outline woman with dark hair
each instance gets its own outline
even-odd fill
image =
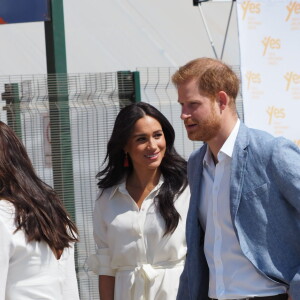
[[[94,217],[94,236],[97,246],[97,254],[89,258],[89,266],[99,277],[99,291],[101,300],[138,300],[143,299],[172,300],[176,298],[180,275],[183,269],[186,253],[185,230],[185,224],[190,194],[187,184],[186,161],[175,151],[174,146],[175,133],[173,128],[164,115],[151,105],[142,102],[127,106],[120,111],[116,119],[111,137],[107,145],[106,166],[97,176],[100,192],[95,204]]]
[[[52,300],[75,300],[79,299],[74,263],[74,249],[73,245],[77,240],[77,231],[76,227],[69,217],[60,200],[54,190],[40,179],[36,174],[23,144],[11,129],[4,123],[0,121],[0,267],[0,300],[31,300],[35,299]]]

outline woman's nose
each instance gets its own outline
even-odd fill
[[[148,148],[151,149],[155,149],[156,147],[156,141],[154,139],[150,139],[148,143]]]

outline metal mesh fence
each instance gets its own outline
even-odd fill
[[[120,73],[102,73],[92,74],[83,74],[41,75],[5,76],[0,77],[0,91],[1,95],[0,108],[0,118],[12,127],[22,139],[35,168],[39,176],[50,185],[54,187],[63,199],[65,205],[75,220],[80,232],[80,241],[77,245],[76,254],[77,273],[81,300],[99,299],[97,276],[90,274],[87,269],[86,258],[95,251],[92,228],[92,213],[97,193],[97,189],[95,176],[100,169],[106,153],[106,145],[111,133],[115,118],[121,106],[126,105],[125,96],[121,93],[132,93],[129,86],[120,85]],[[194,149],[200,146],[200,142],[191,142],[187,137],[180,117],[180,107],[177,103],[177,92],[170,80],[171,75],[175,72],[175,68],[139,68],[141,100],[149,103],[158,108],[169,120],[175,129],[176,135],[175,147],[180,154],[187,158]],[[243,119],[242,100],[239,96],[237,104],[240,118]],[[239,67],[234,70],[239,74]],[[53,123],[57,121],[58,125]]]

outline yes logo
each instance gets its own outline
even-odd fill
[[[294,140],[294,142],[299,148],[300,146],[300,140]]]
[[[293,12],[295,14],[300,14],[300,3],[295,1],[296,2],[292,2],[292,0],[286,7],[288,11],[288,14],[285,20],[286,21],[288,21],[290,18]]]
[[[280,39],[276,39],[272,38],[269,36],[270,37],[265,37],[262,42],[264,47],[263,56],[264,56],[269,48],[272,49],[280,49],[281,46]]]
[[[268,107],[266,111],[267,111],[269,117],[269,121],[268,124],[271,124],[273,120],[273,118],[279,119],[280,117],[281,119],[285,118],[286,114],[285,113],[285,109],[283,108],[277,108],[273,106],[269,107]]]
[[[300,84],[300,75],[293,72],[289,72],[285,74],[284,77],[286,79],[287,83],[286,87],[286,91],[288,91],[291,85],[291,83],[298,84]]]
[[[247,81],[247,86],[248,90],[250,88],[250,84],[253,83],[261,83],[261,78],[259,73],[254,73],[250,71],[249,72],[248,71],[246,75]]]
[[[242,19],[244,20],[246,16],[247,12],[254,14],[254,13],[259,14],[260,12],[260,3],[257,3],[249,1],[244,1],[241,6],[243,11],[243,15]]]

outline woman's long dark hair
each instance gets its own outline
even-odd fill
[[[23,230],[28,242],[33,241],[43,241],[47,243],[51,249],[57,252],[69,247],[69,243],[77,241],[76,237],[78,233],[75,225],[71,220],[62,203],[54,190],[40,179],[36,174],[25,148],[22,143],[10,127],[0,121],[0,199],[4,199],[9,201],[14,205],[16,212],[15,223],[16,221],[16,231]]]
[[[166,227],[165,231],[165,235],[169,233],[173,233],[178,224],[180,216],[174,205],[175,196],[180,195],[187,185],[187,173],[186,169],[187,165],[185,160],[177,153],[174,147],[175,133],[173,127],[163,114],[154,107],[146,103],[141,102],[127,106],[120,111],[115,121],[113,131],[107,146],[107,151],[104,163],[107,162],[106,167],[97,174],[99,188],[103,189],[111,187],[119,183],[125,176],[130,174],[133,170],[133,166],[129,158],[129,167],[125,168],[123,165],[125,154],[124,149],[132,132],[136,121],[145,116],[151,116],[159,122],[162,128],[166,142],[166,151],[160,166],[160,170],[164,178],[164,182],[161,187],[156,200],[157,207],[165,222]]]

